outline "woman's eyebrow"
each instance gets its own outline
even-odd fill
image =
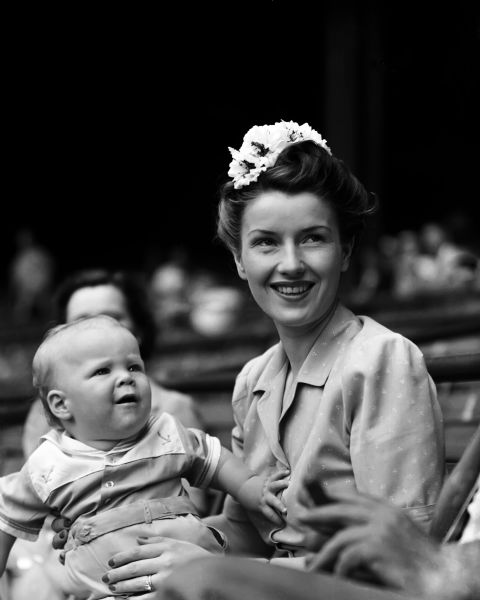
[[[319,229],[325,229],[329,231],[331,231],[331,227],[327,225],[323,224],[317,224],[319,225],[315,225],[302,229],[302,232],[312,232]]]
[[[248,235],[253,234],[258,234],[256,233],[265,234],[273,234],[274,232],[274,231],[266,229],[258,229],[258,228],[251,230],[247,233]]]

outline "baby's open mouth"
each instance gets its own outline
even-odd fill
[[[126,394],[121,397],[122,398],[117,399],[115,403],[117,404],[136,403],[137,401],[137,397],[133,394]]]

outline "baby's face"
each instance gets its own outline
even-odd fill
[[[151,389],[140,354],[137,340],[130,331],[115,324],[102,324],[101,326],[82,329],[65,338],[55,369],[55,387],[64,392],[71,417],[64,425],[72,436],[83,442],[100,448],[104,442],[118,441],[134,435],[141,430],[149,418],[151,406]]]

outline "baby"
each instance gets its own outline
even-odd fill
[[[53,427],[19,472],[0,478],[0,576],[4,571],[10,550],[16,538],[35,540],[48,514],[60,513],[72,522],[65,553],[66,591],[90,600],[112,597],[101,577],[108,568],[107,563],[112,554],[134,544],[137,537],[161,534],[161,519],[197,520],[196,511],[182,485],[182,477],[195,487],[215,487],[232,495],[249,510],[258,512],[279,525],[286,508],[275,494],[280,490],[277,476],[265,479],[252,472],[216,439],[197,429],[184,427],[167,412],[156,418],[150,416],[151,389],[135,336],[116,320],[106,316],[95,316],[59,326],[48,332],[33,358],[33,378]],[[214,543],[220,552],[226,543],[222,533],[205,525],[209,546]]]

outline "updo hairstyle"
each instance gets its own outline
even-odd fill
[[[342,243],[355,245],[365,225],[366,218],[376,210],[377,206],[376,196],[368,192],[360,182],[341,160],[331,155],[315,142],[308,140],[291,144],[280,153],[275,164],[259,175],[258,180],[236,190],[231,179],[221,187],[217,218],[217,236],[235,256],[241,253],[241,227],[243,213],[248,203],[263,193],[270,191],[279,191],[287,194],[312,193],[330,204],[336,215]]]

